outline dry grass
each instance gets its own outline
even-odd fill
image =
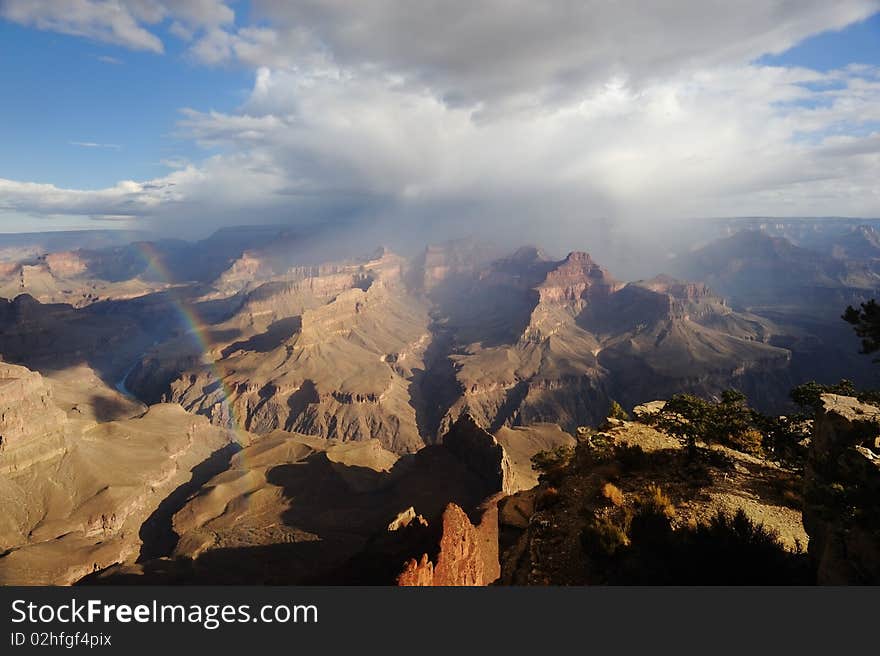
[[[662,490],[659,486],[651,484],[647,488],[644,494],[641,495],[638,501],[638,507],[640,512],[662,516],[670,520],[675,517],[675,507],[667,495]]]
[[[629,540],[625,531],[621,528],[610,518],[604,516],[600,516],[595,518],[582,529],[580,537],[582,546],[585,552],[594,557],[602,557],[609,558],[613,556],[621,549],[629,545]]]
[[[619,488],[610,482],[606,482],[601,489],[601,495],[612,505],[616,507],[621,507],[625,502],[625,495]]]

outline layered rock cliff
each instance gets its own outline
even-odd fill
[[[67,426],[67,418],[64,412],[55,405],[51,388],[38,373],[23,367],[0,362],[0,473],[12,472],[25,469],[35,462],[59,456],[64,450],[64,437]]]
[[[618,282],[586,253],[574,252],[555,262],[534,247],[492,261],[474,244],[446,244],[409,261],[387,252],[366,260],[294,268],[225,300],[229,315],[201,329],[197,340],[185,334],[157,345],[128,376],[129,389],[150,402],[168,398],[223,425],[232,422],[262,435],[277,429],[348,440],[377,438],[397,452],[409,452],[435,441],[465,412],[490,433],[503,427],[557,421],[567,430],[601,421],[612,397],[627,406],[676,391],[713,395],[733,385],[769,403],[783,400],[790,385],[791,352],[777,345],[784,331],[760,317],[733,310],[703,284],[675,280],[667,276],[625,285]]]
[[[673,391],[712,395],[732,385],[767,396],[768,388],[788,389],[787,370],[792,354],[768,343],[777,331],[770,323],[755,316],[735,312],[703,284],[678,281],[667,276],[625,285],[617,282],[585,253],[572,253],[559,263],[547,262],[535,251],[526,251],[493,265],[478,279],[491,282],[494,297],[509,298],[510,317],[525,317],[517,334],[504,339],[486,331],[482,340],[467,320],[450,311],[449,327],[459,342],[450,355],[461,392],[459,398],[451,403],[441,426],[447,428],[460,413],[469,412],[479,424],[495,431],[501,426],[556,421],[569,430],[601,421],[612,397],[628,406]],[[759,390],[761,380],[772,380]],[[498,300],[488,308],[499,306],[506,307]]]
[[[235,315],[215,331],[240,336],[234,341],[215,346],[211,353],[199,355],[212,361],[184,373],[171,383],[166,397],[221,424],[235,423],[261,435],[277,429],[348,441],[379,439],[386,447],[402,454],[424,446],[410,390],[415,369],[423,367],[422,358],[429,341],[427,306],[423,299],[409,295],[403,287],[403,259],[386,252],[379,259],[352,265],[326,266],[295,271],[292,279],[268,283],[251,292]]]
[[[189,483],[195,485],[222,466],[233,436],[176,406],[153,406],[142,417],[99,423],[82,416],[74,403],[69,415],[56,404],[53,385],[60,385],[68,395],[63,378],[51,385],[38,374],[21,367],[0,363],[0,490],[4,511],[0,516],[0,584],[69,584],[97,569],[136,558],[141,550],[164,537],[164,522],[171,520],[164,514],[175,504],[173,493]]]

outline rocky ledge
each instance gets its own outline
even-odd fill
[[[804,523],[810,537],[809,554],[817,570],[817,583],[835,585],[880,583],[880,512],[877,505],[880,493],[880,409],[850,397],[827,394],[821,396],[821,406],[817,414],[806,471]]]

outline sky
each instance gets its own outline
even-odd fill
[[[535,233],[610,221],[655,227],[670,219],[729,216],[880,216],[880,0],[718,0],[643,2],[636,0],[377,0],[369,3],[344,0],[0,0],[0,232],[92,228],[137,228],[192,238],[226,225],[285,223],[307,226],[329,224],[450,236],[474,229]]]

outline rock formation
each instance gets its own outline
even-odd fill
[[[504,449],[493,436],[478,426],[471,416],[464,413],[453,425],[443,438],[443,445],[480,477],[487,481],[490,488],[509,494],[516,490],[510,461]]]
[[[761,317],[733,310],[702,283],[681,282],[665,276],[624,286],[585,253],[575,252],[556,262],[531,246],[496,260],[471,243],[429,248],[422,257],[410,261],[385,251],[372,258],[335,263],[290,266],[280,271],[259,248],[245,251],[212,286],[176,286],[173,292],[75,310],[69,306],[32,304],[26,295],[0,309],[0,331],[8,355],[14,360],[41,368],[44,357],[69,362],[86,357],[91,365],[124,379],[125,388],[145,402],[174,401],[220,425],[236,424],[258,435],[283,430],[342,440],[378,439],[396,453],[410,453],[437,440],[467,411],[481,427],[493,433],[501,428],[552,421],[569,431],[602,420],[612,397],[627,407],[674,390],[711,395],[733,385],[770,404],[781,399],[789,385],[792,352],[778,346],[785,332]],[[57,342],[71,342],[61,354],[49,354]],[[162,252],[171,257],[181,247],[167,244]],[[76,339],[59,340],[61,327]]]
[[[442,585],[461,584],[488,584],[500,576],[498,501],[507,495],[502,485],[523,489],[537,478],[527,460],[536,450],[574,441],[556,428],[544,426],[535,434],[525,427],[504,437],[516,450],[518,462],[502,467],[507,458],[501,445],[467,418],[461,419],[454,434],[440,444],[427,446],[414,454],[396,455],[375,440],[348,442],[278,431],[260,438],[230,459],[229,468],[204,483],[174,515],[172,527],[179,538],[165,557],[109,568],[96,581],[146,583],[176,581],[191,582],[336,583],[393,584],[405,563],[408,574],[403,581]]]
[[[25,469],[35,461],[57,455],[62,443],[67,421],[65,413],[55,405],[51,388],[39,374],[23,367],[0,362],[0,473]]]
[[[733,384],[750,391],[777,386],[785,390],[791,353],[768,343],[775,332],[772,324],[756,316],[735,312],[703,285],[678,281],[666,276],[626,285],[617,282],[585,253],[572,253],[561,262],[547,263],[532,251],[494,264],[479,280],[491,280],[493,297],[511,299],[506,305],[495,299],[493,307],[516,308],[514,316],[524,317],[518,336],[503,339],[486,332],[480,342],[471,341],[480,334],[471,327],[473,320],[451,312],[449,326],[459,345],[450,355],[461,394],[452,402],[441,425],[447,428],[460,413],[468,412],[483,426],[495,432],[500,426],[552,421],[569,430],[601,422],[612,397],[629,406],[673,390],[712,395]],[[493,325],[491,312],[485,324]],[[761,397],[770,397],[769,388]]]
[[[278,429],[348,441],[378,438],[387,447],[399,453],[413,452],[423,445],[410,392],[414,370],[423,366],[421,358],[429,341],[427,307],[422,300],[410,296],[403,290],[401,258],[386,253],[378,260],[350,266],[297,271],[291,281],[265,284],[249,294],[242,306],[218,331],[240,335],[235,341],[217,347],[210,355],[214,362],[183,373],[171,383],[167,398],[220,424],[231,419],[217,411],[228,406],[247,429],[262,435]],[[152,359],[167,359],[161,349]],[[217,385],[218,372],[224,384]]]
[[[640,499],[657,487],[674,503],[673,531],[687,532],[722,511],[731,516],[741,510],[749,520],[778,534],[780,560],[795,562],[797,582],[809,582],[805,556],[799,552],[808,543],[799,505],[801,482],[796,472],[769,461],[717,445],[707,449],[698,463],[687,456],[680,440],[639,422],[615,421],[606,430],[583,435],[569,461],[538,487],[503,499],[499,505],[502,536],[502,583],[518,585],[573,585],[619,583],[608,560],[589,553],[584,546],[584,528],[594,523],[607,528],[604,538],[618,540],[617,546],[628,546],[626,534]],[[625,565],[644,568],[636,582],[664,582],[664,553],[661,549],[653,562],[651,553],[632,553]],[[709,562],[714,571],[708,573],[703,585],[724,581],[726,564]],[[786,581],[787,574],[779,573],[779,581]],[[605,543],[611,550],[616,543]]]
[[[880,515],[877,504],[880,493],[880,409],[852,398],[825,393],[821,398],[821,407],[816,416],[805,476],[805,495],[804,524],[810,536],[809,553],[816,566],[818,583],[835,585],[880,583]]]
[[[1,345],[0,382],[0,501],[13,500],[0,529],[0,581],[70,583],[98,568],[104,580],[215,582],[393,582],[427,584],[488,584],[498,577],[499,522],[504,522],[503,547],[512,528],[526,533],[513,579],[536,583],[559,572],[547,566],[543,521],[562,521],[530,461],[537,452],[585,447],[570,435],[582,426],[604,425],[610,441],[657,448],[678,465],[676,444],[632,423],[603,423],[612,398],[627,408],[682,391],[709,396],[733,386],[768,404],[783,399],[825,339],[759,308],[749,311],[718,296],[709,284],[662,276],[627,284],[617,280],[588,254],[576,251],[559,260],[527,246],[501,258],[469,241],[429,248],[411,261],[384,250],[373,257],[320,264],[291,256],[296,237],[268,229],[252,242],[240,231],[225,232],[195,245],[173,240],[89,250],[35,251],[20,261],[0,265]],[[810,467],[818,500],[807,514],[822,580],[873,580],[870,512],[825,515],[843,486],[846,508],[861,508],[857,490],[875,490],[873,444],[840,436],[858,433],[856,412],[829,406],[821,421]],[[803,537],[779,499],[763,490],[789,475],[772,463],[724,453],[734,469],[709,462],[708,472],[724,483],[702,485],[707,498],[691,499],[683,488],[691,470],[674,479],[685,517],[697,521],[711,508],[744,508],[782,530],[788,547]],[[749,277],[749,248],[774,261],[754,275],[774,275],[789,265],[802,272],[809,258],[783,243],[749,235],[723,246],[697,253],[698,264],[723,270],[703,277],[724,286]],[[846,295],[871,277],[838,261],[823,263],[813,286],[826,282]],[[624,497],[645,482],[621,475]],[[509,494],[499,507],[485,500]],[[145,252],[162,267],[147,267]],[[841,553],[856,555],[844,568]],[[870,245],[869,233],[852,235]]]
[[[230,448],[231,436],[224,430],[211,426],[206,419],[192,416],[178,406],[155,406],[140,417],[100,424],[78,412],[74,403],[68,414],[56,404],[54,388],[37,373],[0,362],[0,494],[4,509],[0,522],[0,584],[69,584],[97,569],[136,558],[143,547],[163,538],[163,522],[170,521],[162,504],[173,508],[173,493],[188,483],[194,484],[223,467],[223,454]],[[64,395],[70,393],[61,385]]]
[[[797,246],[784,237],[772,236],[758,230],[743,230],[729,237],[715,241],[680,258],[676,264],[676,270],[687,278],[701,280],[744,305],[771,305],[821,308],[834,307],[852,297],[854,289],[870,293],[880,284],[880,278],[870,265],[857,261],[843,261]]]
[[[0,297],[13,298],[20,294],[28,294],[43,303],[68,303],[75,307],[84,307],[101,300],[137,298],[167,288],[165,281],[147,281],[134,277],[109,280],[93,275],[88,259],[80,252],[57,252],[40,256],[23,263],[0,265]]]
[[[498,559],[498,522],[497,499],[493,499],[484,510],[476,527],[465,512],[455,504],[449,504],[442,515],[442,527],[435,564],[425,552],[418,560],[414,558],[406,562],[396,581],[398,586],[483,586],[494,582],[500,576],[500,565]]]

